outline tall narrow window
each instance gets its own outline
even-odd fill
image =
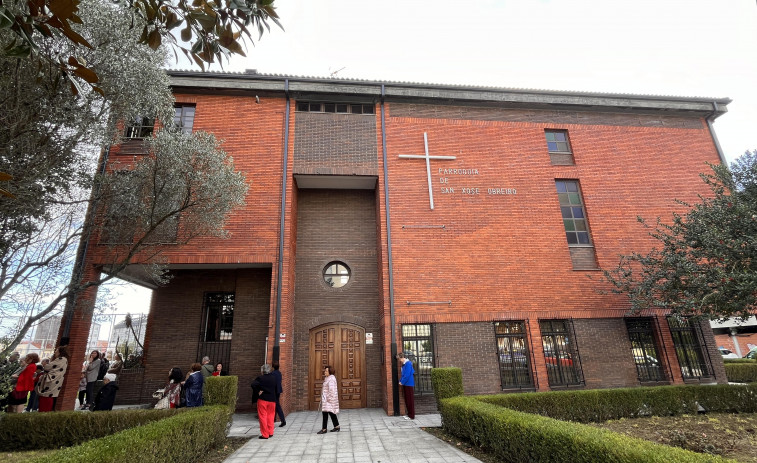
[[[434,366],[433,340],[432,325],[428,324],[412,324],[410,325],[402,325],[402,341],[403,351],[406,357],[413,362],[413,366],[415,371],[415,395],[434,392],[431,385],[431,370]]]
[[[565,229],[567,241],[569,245],[590,245],[591,243],[585,211],[581,196],[578,182],[571,180],[557,180],[556,184],[561,212]]]
[[[583,381],[580,363],[571,328],[567,320],[541,320],[540,326],[549,386],[554,387],[582,385]]]
[[[693,323],[690,319],[676,316],[672,316],[667,319],[669,325],[680,367],[682,375],[684,379],[699,379],[711,376],[711,371],[709,365],[702,347],[702,335],[701,326],[697,323]]]
[[[156,119],[147,117],[137,117],[131,124],[127,126],[124,137],[130,139],[140,139],[149,137],[152,135]]]
[[[204,340],[207,342],[222,341],[230,341],[232,337],[233,317],[235,298],[235,293],[207,293],[205,301],[206,308],[205,313],[205,333]]]
[[[524,321],[505,321],[494,323],[502,389],[525,388],[532,388],[533,384],[530,366],[525,325]]]
[[[174,125],[184,133],[188,134],[192,132],[193,124],[195,113],[195,105],[188,105],[184,104],[175,106]]]
[[[565,233],[570,250],[570,254],[574,270],[597,270],[596,255],[590,234],[587,217],[582,198],[578,180],[556,180],[556,186]]]
[[[627,318],[625,321],[631,344],[631,349],[638,376],[639,382],[656,382],[665,380],[664,372],[654,333],[654,327],[653,320],[649,318]]]
[[[548,150],[551,162],[554,165],[574,165],[574,159],[569,140],[567,130],[545,130],[545,136]]]
[[[235,302],[235,292],[212,292],[205,294],[204,302],[203,323],[200,340],[198,344],[197,361],[201,361],[204,357],[208,357],[213,364],[222,363],[224,370],[232,374],[231,355],[231,344],[233,324],[233,317]]]

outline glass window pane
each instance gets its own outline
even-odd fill
[[[561,206],[564,205],[568,205],[570,204],[570,200],[569,199],[568,194],[564,193],[560,194],[558,194],[559,202]]]
[[[554,132],[545,132],[545,134],[547,142],[551,142],[555,141],[555,137]]]
[[[587,231],[586,222],[585,220],[574,220],[575,228],[575,230],[580,231]]]
[[[575,207],[571,207],[573,217],[576,218],[584,218],[583,208],[579,206]]]
[[[570,204],[581,204],[579,195],[577,194],[579,193],[568,193],[569,200]]]
[[[309,107],[309,103],[305,102],[300,102],[298,103],[297,104],[297,111],[308,111]]]
[[[314,112],[320,112],[321,110],[321,104],[319,103],[310,103],[309,107],[309,111]]]
[[[570,192],[577,192],[578,190],[578,186],[577,182],[573,181],[569,181],[571,182],[566,182],[567,191]]]
[[[574,231],[576,230],[574,222],[572,219],[565,219],[564,222],[564,226],[566,231]]]
[[[558,151],[557,144],[556,142],[548,142],[548,151],[553,152]]]
[[[362,112],[362,105],[351,105],[351,113],[356,114],[361,114]]]
[[[336,107],[335,104],[334,104],[326,103],[328,104],[324,104],[324,112],[333,113],[336,111]]]
[[[565,133],[561,132],[555,132],[554,135],[554,139],[557,141],[562,142],[566,141]]]
[[[577,232],[578,238],[578,244],[589,244],[589,240],[588,233],[586,232]]]
[[[571,208],[570,207],[562,206],[561,209],[561,213],[563,218],[566,219],[572,218],[573,216],[571,212]]]
[[[346,104],[337,104],[336,107],[336,112],[339,113],[347,113],[348,111],[348,105]]]
[[[563,181],[556,181],[556,186],[558,193],[563,193],[567,192],[567,190],[566,183]]]
[[[569,245],[570,244],[578,244],[578,241],[575,233],[573,232],[566,232],[566,237]]]
[[[363,109],[363,114],[374,114],[374,109],[375,109],[373,105],[363,105],[362,111]]]

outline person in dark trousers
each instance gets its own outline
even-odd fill
[[[116,378],[116,374],[106,374],[103,379],[104,385],[98,392],[96,397],[93,411],[107,411],[112,410],[114,404],[116,393],[119,389],[115,382]]]
[[[402,363],[401,376],[399,383],[403,388],[403,394],[407,411],[407,416],[410,420],[415,418],[414,397],[414,369],[411,361],[404,357],[406,356],[401,351],[397,356],[398,360]]]
[[[279,427],[283,427],[286,426],[286,421],[284,413],[282,408],[280,404],[280,396],[283,392],[282,383],[282,376],[279,370],[280,366],[279,361],[273,361],[272,364],[273,370],[272,374],[276,379],[276,387],[275,414],[279,416],[280,423]]]

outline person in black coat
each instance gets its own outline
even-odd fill
[[[279,427],[283,427],[286,426],[286,421],[284,413],[282,408],[280,404],[280,396],[283,392],[282,383],[282,375],[279,370],[280,366],[278,361],[273,361],[272,364],[273,370],[272,374],[276,379],[276,389],[275,414],[279,416],[280,423]]]
[[[107,411],[112,410],[114,404],[116,393],[119,388],[115,383],[116,375],[112,374],[106,374],[103,379],[104,385],[98,392],[95,398],[93,411]]]
[[[275,412],[277,383],[276,378],[272,373],[273,370],[269,364],[264,364],[261,368],[261,376],[257,377],[252,384],[253,394],[257,394],[257,407],[260,430],[261,434],[258,439],[267,439],[273,436],[274,430],[274,422]]]

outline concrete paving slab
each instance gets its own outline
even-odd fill
[[[441,418],[439,414],[419,415],[413,420],[402,417],[387,416],[383,409],[343,410],[339,415],[341,432],[316,435],[321,426],[321,416],[319,412],[294,412],[287,416],[287,426],[279,428],[277,422],[274,436],[267,440],[256,439],[259,434],[259,425],[255,414],[235,414],[228,435],[232,437],[247,437],[252,439],[228,458],[224,463],[246,463],[256,461],[269,461],[305,463],[314,462],[342,462],[365,463],[374,462],[389,463],[480,462],[474,458],[423,431],[421,427],[441,427]]]

